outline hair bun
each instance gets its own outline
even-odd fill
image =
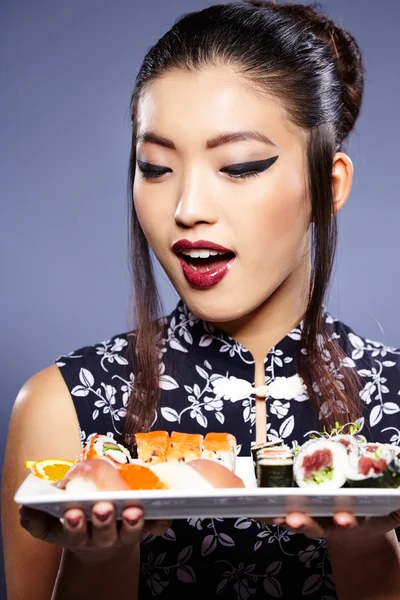
[[[364,69],[361,51],[354,37],[345,29],[338,26],[323,13],[321,7],[317,4],[306,5],[300,4],[278,4],[269,1],[255,0],[247,0],[247,3],[257,7],[269,7],[278,12],[292,17],[310,27],[311,31],[328,47],[335,61],[338,75],[342,84],[343,118],[342,142],[353,128],[361,108],[364,84]]]

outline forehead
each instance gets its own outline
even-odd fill
[[[287,143],[299,134],[296,127],[289,122],[282,101],[266,94],[261,94],[230,67],[209,67],[196,71],[176,70],[169,72],[150,83],[142,93],[138,103],[137,116],[137,133],[150,130],[175,140],[199,141],[225,131],[240,130],[258,130],[264,133],[279,145]]]

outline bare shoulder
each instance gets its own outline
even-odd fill
[[[32,597],[32,589],[35,589],[35,597],[39,600],[50,599],[61,556],[61,549],[36,539],[20,527],[18,507],[13,500],[15,492],[28,474],[24,466],[25,460],[35,460],[52,457],[57,458],[74,459],[80,450],[79,424],[71,397],[57,366],[52,365],[32,376],[21,389],[17,397],[11,414],[2,479],[2,520],[8,596],[9,600],[26,600]]]
[[[31,459],[45,458],[42,453],[58,451],[58,458],[73,458],[80,448],[79,425],[75,409],[68,389],[57,366],[52,365],[35,374],[24,384],[17,397],[12,413],[10,423],[9,442],[12,436],[17,436],[17,440],[23,440],[24,448],[34,453]]]

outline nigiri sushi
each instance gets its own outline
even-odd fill
[[[90,493],[94,491],[123,491],[131,489],[114,466],[109,461],[95,458],[89,458],[75,464],[66,474],[63,480],[57,482],[56,487],[63,489],[71,493]]]
[[[117,468],[121,476],[131,490],[147,490],[166,489],[168,488],[150,468],[135,464],[125,464],[127,465],[122,465]]]

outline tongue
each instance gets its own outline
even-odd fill
[[[225,264],[230,260],[231,256],[227,254],[223,255],[214,256],[207,258],[190,258],[189,264],[197,269],[201,273],[210,271],[219,267]]]

